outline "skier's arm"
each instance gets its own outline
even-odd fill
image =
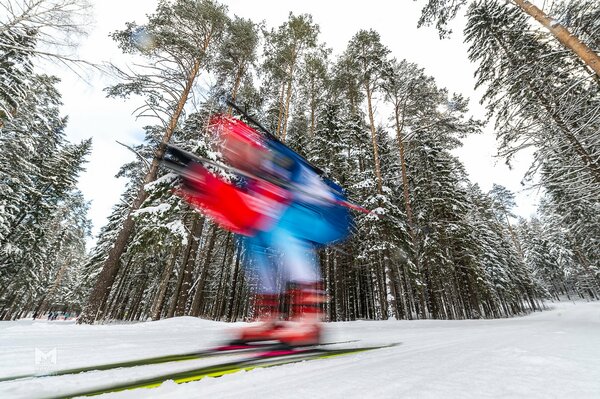
[[[184,183],[182,188],[178,193],[191,204],[201,209],[217,223],[226,229],[236,233],[247,235],[250,234],[261,215],[249,207],[244,194],[241,190],[234,186],[219,179],[202,166],[196,163],[188,165],[189,173],[184,179]]]
[[[283,202],[283,194],[267,188],[262,184],[254,187],[253,191],[246,191],[222,180],[211,173],[200,164],[194,163],[188,166],[189,172],[184,179],[184,186],[180,191],[181,196],[193,205],[201,209],[217,223],[226,229],[239,234],[250,235],[256,230],[263,228],[266,222],[270,217],[268,210]]]

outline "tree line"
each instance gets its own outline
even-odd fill
[[[244,251],[237,237],[223,230],[172,194],[178,179],[158,165],[167,142],[209,158],[218,159],[206,130],[208,119],[216,111],[233,113],[218,102],[225,93],[250,112],[282,140],[347,189],[351,200],[374,211],[369,215],[357,214],[352,238],[337,246],[318,250],[321,269],[329,300],[324,306],[328,320],[504,317],[543,308],[543,299],[567,294],[598,298],[600,290],[598,187],[597,170],[600,160],[598,131],[599,79],[593,68],[541,27],[535,26],[520,6],[489,0],[469,2],[465,30],[470,59],[478,64],[477,85],[486,89],[483,99],[500,142],[499,153],[509,159],[523,148],[536,148],[530,173],[545,193],[536,218],[514,221],[514,194],[496,184],[488,193],[470,181],[460,160],[452,153],[466,136],[479,133],[484,123],[469,116],[468,100],[459,93],[449,93],[415,63],[395,58],[375,30],[359,30],[337,58],[319,38],[319,26],[309,14],[291,15],[279,26],[271,29],[247,19],[228,15],[227,7],[210,0],[162,1],[143,24],[131,23],[111,35],[120,49],[138,60],[136,67],[112,69],[120,82],[106,89],[107,96],[144,98],[136,113],[156,121],[145,128],[146,141],[134,149],[139,158],[123,166],[118,176],[128,179],[128,185],[90,253],[66,258],[64,249],[47,251],[58,258],[51,263],[12,256],[2,263],[0,317],[13,318],[57,304],[83,313],[79,321],[157,319],[185,315],[232,321],[252,317],[253,274],[244,272]],[[562,24],[591,49],[598,49],[599,7],[589,0],[554,4],[552,14],[565,16]],[[48,214],[22,216],[23,209],[42,210],[41,200],[28,202],[28,207],[3,205],[19,198],[10,194],[2,197],[3,254],[13,249],[18,236],[10,233],[22,218],[40,229]],[[87,225],[83,199],[78,204],[59,198],[54,209],[58,225]],[[442,32],[449,17],[429,2],[423,10],[422,23],[438,18]],[[23,53],[12,76],[31,76],[32,54]],[[12,168],[0,169],[16,184],[32,174],[19,163]],[[15,117],[3,115],[2,139],[19,148],[17,138],[5,134]],[[41,271],[39,262],[44,262],[45,279],[32,280],[30,276]],[[80,163],[69,171],[71,179],[79,172]],[[39,256],[43,251],[28,251],[26,256]],[[90,147],[79,151],[81,161]],[[60,141],[58,148],[73,146]],[[63,203],[69,210],[57,211]]]

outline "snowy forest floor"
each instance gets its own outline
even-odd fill
[[[409,321],[358,321],[326,324],[327,340],[361,340],[356,345],[402,342],[395,347],[334,358],[253,370],[177,385],[169,381],[157,388],[133,390],[99,396],[103,398],[415,398],[600,398],[600,302],[549,302],[551,310],[511,319],[447,321],[433,320]],[[32,321],[0,322],[0,378],[11,375],[38,372],[50,357],[43,358],[56,350],[56,362],[50,366],[59,369],[145,357],[187,352],[216,344],[225,339],[234,325],[186,317],[154,322],[81,326],[68,321]],[[0,383],[0,398],[39,398],[54,394],[66,394],[70,391],[167,371],[187,369],[224,361],[218,358],[213,358],[118,370]]]

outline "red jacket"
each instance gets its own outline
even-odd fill
[[[281,213],[289,201],[289,192],[268,182],[259,180],[251,181],[247,189],[242,189],[220,179],[198,164],[192,164],[190,168],[190,175],[195,176],[186,180],[185,188],[178,192],[193,205],[201,209],[218,224],[224,228],[235,233],[252,236],[257,231],[267,231]]]

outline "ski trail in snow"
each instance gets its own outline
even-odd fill
[[[552,310],[511,319],[444,321],[434,320],[412,321],[359,321],[327,324],[328,341],[360,339],[363,346],[402,341],[400,346],[340,357],[254,370],[178,385],[170,381],[153,390],[135,390],[97,396],[101,398],[241,398],[388,398],[600,398],[600,303],[568,303],[551,304]],[[60,367],[73,366],[183,352],[218,342],[231,325],[185,317],[154,322],[123,325],[83,326],[50,323],[0,322],[0,376],[32,369],[32,349],[38,344],[58,348]],[[42,393],[62,393],[70,386],[84,387],[109,380],[119,381],[157,371],[151,365],[131,370],[118,370],[112,373],[96,372],[83,375],[45,378],[42,385],[0,383],[0,398],[33,398]],[[184,365],[160,365],[169,371]]]

